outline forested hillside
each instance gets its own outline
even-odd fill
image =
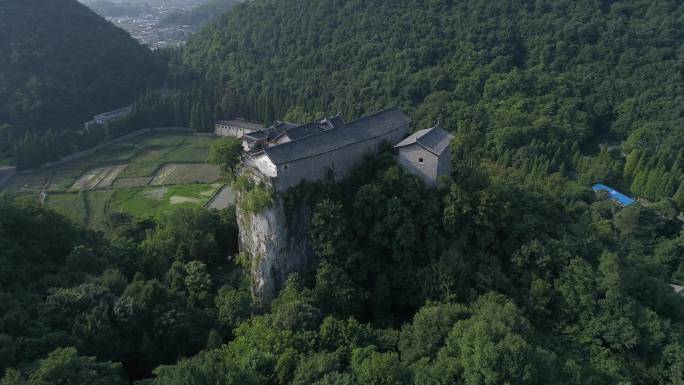
[[[191,40],[183,54],[183,63],[193,69],[188,76],[198,76],[214,89],[221,111],[251,115],[267,120],[280,118],[296,104],[310,111],[342,112],[346,117],[354,117],[396,104],[414,117],[416,130],[440,120],[446,128],[462,133],[465,150],[542,176],[559,170],[570,176],[578,173],[582,181],[608,180],[644,199],[656,200],[676,194],[678,206],[684,209],[684,167],[681,150],[684,145],[684,4],[675,0],[623,0],[613,1],[573,0],[509,1],[391,0],[387,1],[283,0],[256,0],[240,6]]]
[[[79,141],[53,138],[66,131],[82,130],[84,122],[92,119],[95,114],[131,104],[135,98],[149,87],[158,87],[165,75],[165,66],[152,52],[140,45],[125,32],[109,23],[75,0],[3,0],[0,5],[0,156],[14,147],[15,155],[40,158],[51,152],[58,154],[65,148],[55,149],[52,142],[59,141],[62,146],[77,146]]]
[[[438,121],[454,133],[451,174],[432,189],[398,165],[391,147],[365,159],[344,180],[302,184],[281,194],[287,213],[303,207],[311,210],[310,243],[320,260],[307,270],[293,275],[271,305],[255,302],[249,292],[251,257],[238,253],[236,211],[180,210],[154,220],[136,220],[121,214],[105,218],[109,237],[82,229],[34,203],[0,194],[0,368],[2,385],[89,384],[184,385],[427,385],[553,384],[684,385],[684,299],[670,284],[684,285],[684,228],[679,215],[684,206],[684,43],[684,5],[674,0],[569,1],[331,0],[253,0],[239,5],[200,33],[182,51],[170,52],[172,81],[179,91],[168,95],[145,94],[119,129],[182,121],[201,131],[211,127],[213,117],[239,115],[266,120],[340,113],[349,119],[394,104],[409,113],[417,130]],[[238,209],[249,212],[272,204],[274,195],[237,176]],[[623,208],[588,187],[599,179],[645,199]]]
[[[431,189],[399,167],[390,153],[367,159],[341,184],[302,185],[284,194],[290,208],[307,203],[313,210],[310,240],[321,261],[303,274],[294,274],[270,308],[251,301],[246,255],[238,255],[235,211],[181,210],[155,221],[136,221],[122,215],[107,219],[112,240],[76,227],[54,213],[28,203],[0,196],[0,371],[5,370],[1,385],[88,384],[117,384],[146,377],[135,384],[186,385],[240,385],[581,384],[680,384],[684,379],[684,298],[670,289],[669,282],[684,283],[684,234],[679,223],[667,206],[647,207],[636,205],[623,209],[557,174],[547,180],[530,181],[518,170],[460,166],[441,189]]]

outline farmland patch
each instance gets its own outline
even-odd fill
[[[116,188],[122,188],[141,187],[146,185],[150,182],[151,178],[149,177],[139,177],[137,178],[117,178],[114,182],[112,186]]]
[[[110,201],[108,208],[108,212],[121,212],[129,214],[137,218],[143,218],[156,217],[174,207],[201,207],[206,203],[209,197],[213,195],[216,190],[221,187],[221,184],[189,184],[187,185],[182,185],[163,187],[147,187],[116,190]]]
[[[80,177],[76,181],[70,189],[78,191],[80,190],[91,189],[98,187],[110,187],[116,178],[126,167],[126,165],[119,165],[115,166],[109,166],[96,168],[85,173]]]
[[[156,173],[150,183],[152,185],[180,184],[195,183],[210,183],[219,179],[221,175],[218,167],[214,165],[204,164],[169,164],[160,168]]]

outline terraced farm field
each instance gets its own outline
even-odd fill
[[[75,221],[94,229],[103,230],[110,212],[123,212],[138,218],[153,217],[177,207],[197,207],[206,205],[225,184],[217,167],[205,163],[211,145],[217,138],[176,132],[152,132],[123,143],[119,143],[88,157],[57,166],[15,176],[5,185],[4,190],[17,195],[39,198],[41,191],[48,193],[45,204]]]
[[[169,207],[193,207],[202,206],[207,203],[217,190],[221,188],[223,184],[218,183],[216,184],[193,184],[159,187],[149,187],[117,190],[111,198],[109,205],[109,209],[113,211],[126,213],[138,218],[156,217],[169,209]]]
[[[212,182],[221,178],[220,171],[217,167],[207,164],[168,164],[159,169],[149,184],[154,185],[179,184],[203,182]]]
[[[107,166],[90,170],[79,177],[70,189],[76,191],[93,189],[97,187],[104,188],[111,187],[114,181],[118,176],[128,165],[118,165],[116,166]]]

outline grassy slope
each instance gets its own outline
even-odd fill
[[[182,185],[162,187],[149,187],[125,189],[117,190],[112,197],[109,208],[111,211],[124,212],[139,218],[155,217],[170,209],[185,207],[195,207],[204,205],[215,191],[222,185],[218,184],[190,184],[188,185]]]
[[[86,208],[83,193],[60,193],[58,194],[50,194],[46,202],[46,206],[64,215],[75,223],[83,223],[86,219]]]

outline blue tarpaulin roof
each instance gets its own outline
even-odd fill
[[[592,188],[595,192],[600,191],[606,191],[609,195],[610,199],[614,200],[624,206],[628,206],[637,202],[633,199],[603,184],[595,184]]]

